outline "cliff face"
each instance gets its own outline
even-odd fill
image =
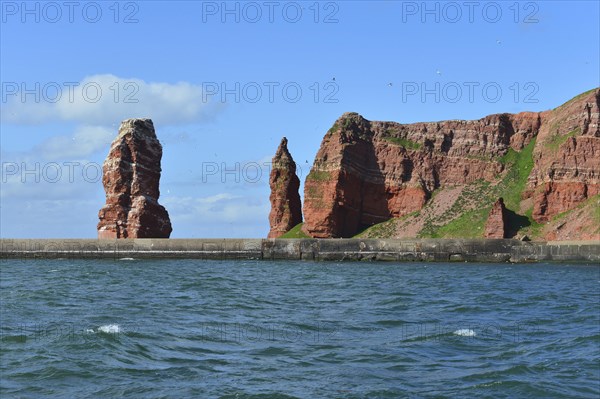
[[[156,136],[153,123],[150,119],[131,119],[122,121],[117,138],[113,141],[108,155],[103,165],[103,176],[102,180],[106,195],[106,203],[99,212],[98,235],[99,239],[130,238],[169,238],[172,228],[167,211],[158,203],[159,193],[159,184],[161,169],[162,147]]]
[[[314,237],[351,237],[366,227],[394,218],[404,218],[424,210],[434,195],[453,187],[471,187],[483,184],[479,199],[491,198],[483,205],[489,210],[501,190],[519,191],[510,204],[518,217],[513,218],[513,233],[528,223],[543,222],[561,213],[572,209],[599,192],[600,166],[600,149],[599,116],[600,90],[596,89],[579,96],[553,111],[491,115],[475,121],[452,121],[406,124],[370,121],[355,113],[347,113],[337,120],[325,136],[305,183],[304,232]],[[531,147],[534,155],[526,155]],[[483,229],[475,235],[483,236]],[[404,236],[400,230],[395,236]]]
[[[298,224],[302,222],[302,217],[301,202],[299,192],[300,181],[296,174],[296,165],[292,157],[287,148],[287,140],[284,136],[272,161],[272,168],[270,174],[270,183],[271,193],[270,197],[271,209],[269,217],[270,227],[268,238],[277,238],[284,234]]]
[[[534,165],[528,186],[533,192],[534,201],[533,218],[539,222],[547,222],[555,215],[567,211],[600,192],[600,90],[596,90],[592,93],[582,95],[554,110],[542,113],[543,122],[538,135],[538,144],[534,150]]]

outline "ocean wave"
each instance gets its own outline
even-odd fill
[[[101,333],[112,334],[116,334],[121,332],[119,325],[115,324],[109,324],[105,325],[102,325],[95,329],[86,329],[85,332],[88,333]]]
[[[473,337],[476,336],[476,332],[474,330],[468,329],[459,329],[453,332],[454,335],[469,337]]]
[[[97,328],[99,332],[108,333],[118,333],[120,332],[120,328],[119,325],[115,324],[111,324],[107,325],[103,325]]]

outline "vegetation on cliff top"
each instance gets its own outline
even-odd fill
[[[580,99],[599,89],[597,88],[593,88],[574,97],[569,100],[561,105],[553,109],[554,110],[558,109],[572,102]]]

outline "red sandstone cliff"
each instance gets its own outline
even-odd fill
[[[161,169],[162,147],[156,136],[153,123],[150,119],[129,119],[122,122],[117,137],[113,142],[108,155],[103,165],[103,176],[102,180],[106,194],[106,203],[99,212],[98,235],[99,239],[130,238],[169,238],[172,229],[168,214],[164,207],[158,203],[159,193],[159,184]]]
[[[492,238],[501,239],[506,237],[507,223],[507,214],[503,199],[504,198],[499,198],[493,205],[488,217],[485,227],[484,238]]]
[[[600,89],[590,93],[584,93],[573,100],[553,110],[542,113],[543,124],[539,130],[537,144],[534,150],[534,167],[530,176],[529,189],[533,191],[534,204],[533,217],[537,222],[546,222],[559,213],[572,209],[582,202],[600,192]]]
[[[338,119],[324,137],[310,173],[306,179],[304,193],[304,232],[314,237],[351,237],[366,227],[393,218],[405,217],[422,211],[434,194],[452,187],[463,187],[483,181],[491,191],[505,186],[518,191],[519,204],[514,204],[516,229],[528,225],[521,220],[530,211],[534,222],[544,222],[562,213],[573,209],[600,191],[600,144],[599,121],[600,89],[596,89],[579,96],[551,111],[491,115],[475,121],[449,121],[407,124],[370,121],[355,113],[347,113]],[[525,187],[509,186],[507,181],[518,180],[520,171],[505,162],[507,156],[521,152],[535,138],[532,167]],[[595,238],[594,232],[580,235],[582,239]],[[495,199],[484,205],[489,208]]]
[[[269,217],[270,227],[268,238],[276,238],[282,235],[298,224],[302,222],[301,202],[299,192],[300,181],[296,174],[296,165],[287,147],[288,140],[284,136],[272,161],[272,169],[270,175],[270,183],[271,193],[270,197],[271,209]]]

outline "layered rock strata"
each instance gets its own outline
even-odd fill
[[[504,204],[503,198],[499,198],[492,206],[485,226],[484,237],[487,238],[497,238],[499,239],[506,238],[507,234],[507,217],[508,219],[507,211]]]
[[[282,235],[298,224],[302,222],[302,213],[301,202],[299,192],[300,181],[296,174],[296,165],[287,147],[288,140],[284,137],[281,142],[272,161],[269,183],[270,183],[271,193],[270,197],[271,209],[269,216],[270,230],[267,238],[276,238]]]
[[[128,119],[121,123],[117,138],[113,141],[108,155],[103,165],[103,175],[102,180],[106,195],[106,204],[99,210],[98,238],[103,239],[138,238],[169,238],[172,229],[168,213],[165,208],[158,203],[161,168],[162,146],[157,138],[152,120],[148,119]]]
[[[368,226],[393,218],[401,217],[421,210],[431,197],[432,193],[441,187],[461,186],[480,180],[496,185],[509,171],[502,159],[510,152],[521,152],[534,138],[533,165],[525,188],[519,195],[533,203],[532,216],[535,221],[544,222],[563,212],[573,209],[584,201],[600,192],[600,138],[599,127],[600,89],[595,89],[579,96],[552,111],[494,114],[475,121],[454,120],[438,122],[403,124],[392,122],[369,121],[356,113],[344,113],[325,135],[310,173],[306,179],[304,193],[304,232],[313,237],[350,237]]]

